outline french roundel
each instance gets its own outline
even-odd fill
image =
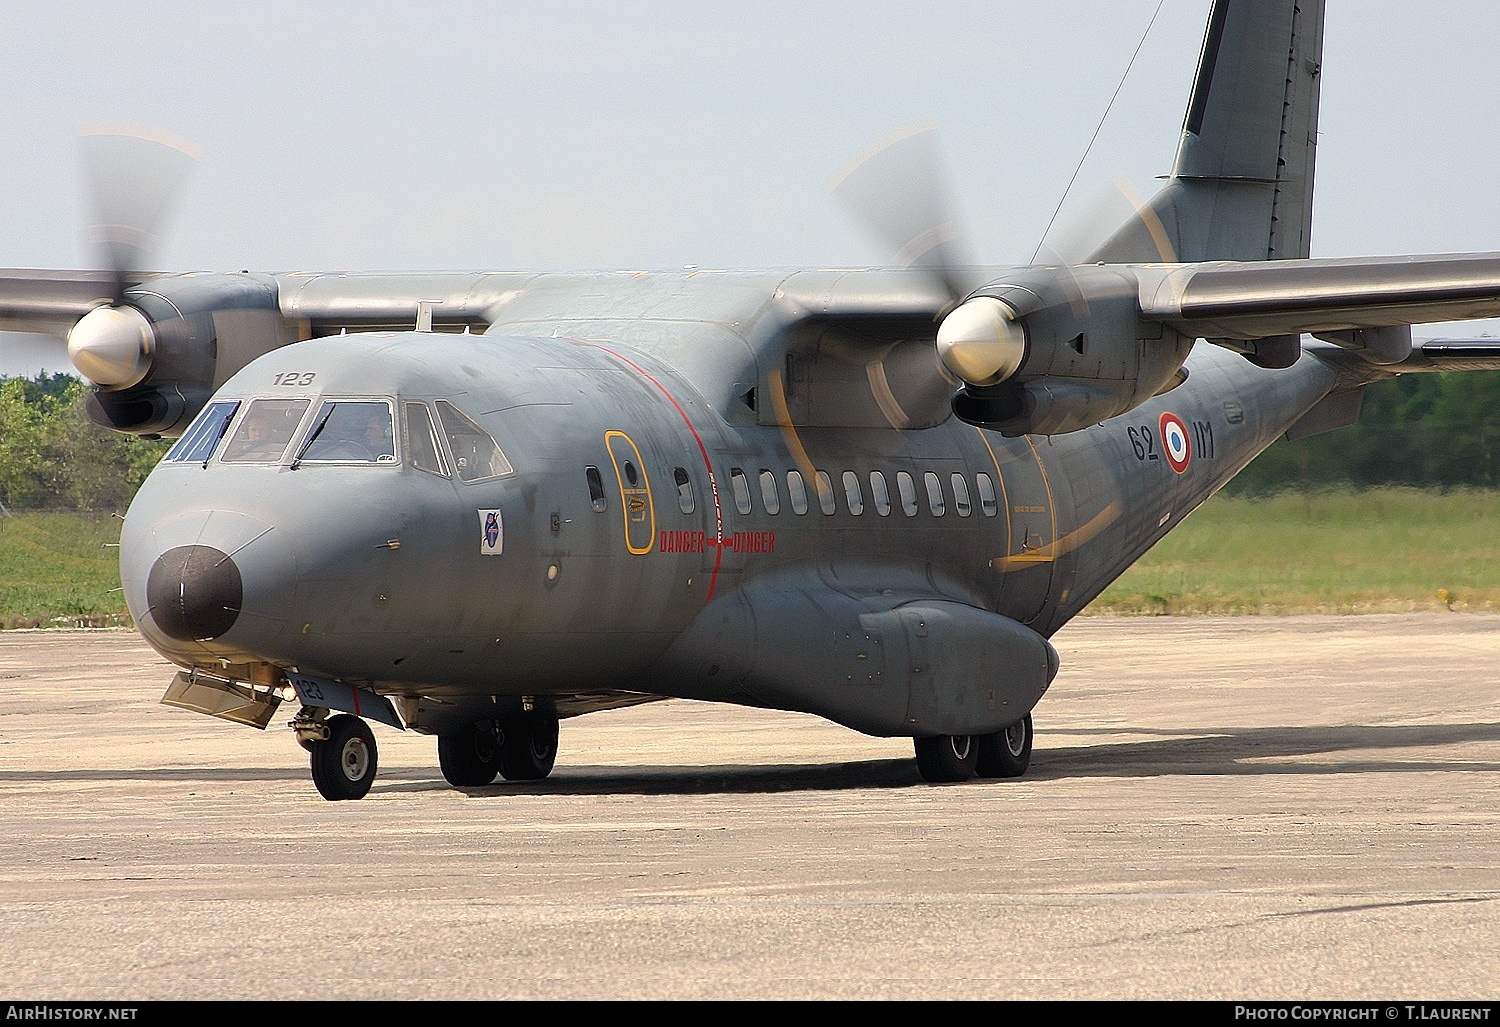
[[[1190,464],[1192,454],[1190,438],[1185,423],[1173,413],[1165,412],[1160,416],[1159,429],[1167,461],[1175,473],[1182,474]]]

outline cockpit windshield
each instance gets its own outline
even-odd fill
[[[172,462],[199,462],[206,467],[216,452],[223,463],[289,464],[292,469],[307,464],[375,464],[394,467],[398,462],[396,402],[381,398],[336,399],[264,398],[251,400],[215,400],[198,416],[165,459]],[[455,476],[464,483],[478,482],[515,472],[492,435],[446,400],[427,402],[407,400],[402,404],[406,460],[416,469],[443,477]]]
[[[166,460],[173,462],[186,461],[206,463],[227,431],[228,426],[241,404],[237,401],[218,401],[209,404],[204,411],[193,423],[167,455]]]
[[[262,399],[252,401],[220,459],[225,462],[247,462],[280,463],[288,446],[310,403],[308,399]]]
[[[339,400],[326,402],[320,409],[311,429],[296,458],[295,463],[318,462],[342,462],[392,464],[396,460],[392,405],[384,400]]]

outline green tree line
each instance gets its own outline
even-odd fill
[[[122,513],[142,481],[167,450],[170,442],[139,440],[100,426],[89,419],[85,407],[91,387],[71,375],[57,374],[30,379],[0,378],[0,505],[13,512],[36,510],[116,510]]]
[[[1358,423],[1294,442],[1281,439],[1271,446],[1224,489],[1230,495],[1256,495],[1291,488],[1406,486],[1425,488],[1500,488],[1500,372],[1413,373],[1366,387]]]
[[[1409,375],[1366,387],[1359,423],[1307,439],[1276,442],[1225,488],[1228,495],[1252,496],[1293,488],[1405,486],[1500,488],[1500,371]],[[98,426],[85,413],[89,387],[71,375],[56,374],[32,379],[0,378],[0,504],[10,510],[123,510],[146,475],[170,446],[170,442],[141,440]]]

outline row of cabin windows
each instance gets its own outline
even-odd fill
[[[915,477],[908,471],[896,471],[896,492],[893,498],[885,473],[873,469],[868,476],[870,505],[879,516],[889,516],[897,505],[908,518],[918,515],[921,497],[925,496],[927,511],[934,516],[944,516],[950,506],[959,517],[970,517],[974,508],[968,479],[960,472],[951,473],[946,490],[939,474],[930,471],[923,474],[920,493]],[[866,505],[862,478],[854,471],[843,471],[838,491],[828,472],[819,470],[811,494],[824,515],[836,514],[840,490],[847,512],[856,516],[863,515]],[[786,498],[791,511],[799,515],[807,514],[811,508],[809,488],[800,470],[785,471]],[[758,474],[757,484],[762,508],[769,515],[779,514],[783,502],[777,472],[762,468]],[[730,471],[730,489],[737,512],[745,516],[753,512],[753,488],[748,474],[737,466]],[[999,511],[994,479],[983,471],[974,475],[979,508],[984,517],[995,517]],[[673,473],[680,509],[685,514],[692,514],[697,507],[691,479],[685,467],[676,467]],[[603,511],[607,506],[601,474],[592,465],[586,471],[593,509]]]
[[[929,471],[922,475],[920,491],[916,478],[908,471],[898,471],[895,476],[896,490],[893,496],[885,472],[873,469],[868,475],[869,505],[879,517],[889,516],[897,507],[908,517],[917,516],[924,497],[927,512],[934,516],[944,516],[950,507],[960,517],[970,517],[974,508],[969,482],[964,474],[956,472],[949,474],[947,488],[938,473]],[[811,491],[799,470],[785,472],[787,500],[792,512],[799,515],[808,514],[813,498],[824,515],[837,513],[841,495],[845,511],[857,517],[866,510],[865,482],[856,471],[844,471],[837,486],[827,471],[818,470]],[[778,476],[770,469],[760,469],[757,481],[762,509],[769,514],[777,514],[782,506]],[[731,492],[739,514],[750,514],[753,508],[753,493],[748,474],[741,468],[732,468],[730,474]],[[974,476],[979,508],[984,516],[993,517],[999,512],[994,479],[981,471]]]

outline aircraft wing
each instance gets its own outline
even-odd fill
[[[1203,263],[1186,265],[1145,265],[1136,267],[1142,316],[1167,323],[1182,333],[1201,338],[1251,340],[1281,335],[1333,332],[1475,319],[1500,316],[1500,253]]]
[[[78,320],[95,307],[112,301],[113,275],[98,271],[68,271],[21,269],[2,269],[0,273],[0,330],[64,336]]]
[[[429,309],[435,325],[484,327],[486,310],[512,296],[522,283],[535,276],[519,273],[466,272],[460,273],[345,274],[339,273],[248,275],[244,277],[273,282],[283,317],[292,323],[307,323],[314,334],[333,334],[342,329],[409,328],[416,323],[419,304]],[[87,312],[112,301],[113,274],[101,271],[17,269],[0,269],[0,330],[64,336]],[[136,277],[136,288],[173,279],[226,277],[217,273],[205,275],[150,274]]]

